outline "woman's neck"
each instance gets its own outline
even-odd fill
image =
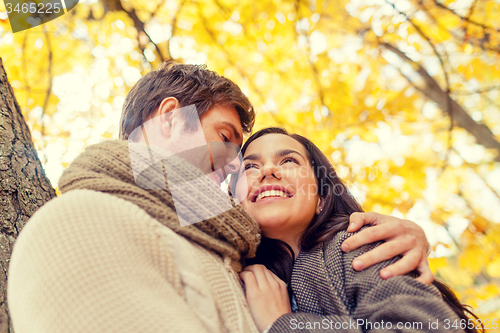
[[[293,251],[293,256],[295,260],[298,256],[300,252],[300,238],[298,237],[295,239],[278,239],[288,244]]]
[[[286,233],[273,234],[265,233],[264,231],[263,235],[269,238],[276,239],[284,242],[288,245],[290,246],[294,253],[294,258],[297,258],[298,254],[300,253],[301,247],[302,232],[297,233],[294,235],[290,232]]]
[[[299,242],[296,242],[292,244],[288,243],[294,252],[294,258],[296,259],[298,256],[300,252],[300,247],[298,243]]]

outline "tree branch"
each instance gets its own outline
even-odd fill
[[[462,42],[469,43],[487,51],[492,51],[500,54],[500,49],[498,46],[497,48],[485,45],[487,43],[489,43],[490,33],[489,31],[496,32],[500,31],[500,30],[488,25],[483,24],[479,22],[470,19],[470,18],[477,2],[478,1],[474,1],[470,8],[469,12],[466,16],[462,16],[457,13],[453,10],[442,4],[436,0],[434,0],[435,4],[439,7],[451,13],[459,18],[463,21],[468,23],[479,27],[483,29],[484,38],[480,39],[475,38],[471,38],[467,36],[467,27],[464,28],[464,37],[462,38],[456,34],[446,29],[454,38]],[[429,11],[425,9],[428,14],[430,14]]]
[[[443,72],[446,84],[447,90],[449,93],[449,87],[450,87],[448,75],[444,62],[441,56],[437,50],[435,46],[431,41],[429,37],[425,34],[421,28],[413,22],[412,18],[411,18],[406,14],[397,9],[394,4],[386,0],[386,4],[387,3],[393,7],[398,13],[404,16],[407,21],[411,24],[421,37],[425,39],[428,43],[431,48],[438,59],[441,65]]]
[[[156,44],[152,39],[150,35],[146,32],[145,28],[145,24],[139,19],[136,12],[134,8],[133,8],[129,11],[127,11],[123,9],[129,16],[133,21],[134,23],[135,28],[137,29],[138,33],[144,33],[152,44],[153,44],[161,60],[161,62],[165,62],[165,58],[161,51]],[[139,44],[141,44],[141,42],[139,39]]]
[[[491,131],[486,125],[475,122],[465,110],[465,109],[449,96],[447,92],[442,90],[441,88],[434,78],[430,76],[424,68],[419,64],[410,59],[406,54],[390,44],[386,43],[381,43],[382,46],[399,56],[404,61],[414,66],[425,83],[423,87],[417,87],[426,97],[432,100],[444,111],[449,106],[454,116],[453,121],[456,125],[463,128],[476,138],[478,143],[488,148],[496,150],[498,153],[494,160],[500,162],[500,142],[498,142]]]
[[[462,20],[474,25],[481,27],[484,30],[490,29],[492,30],[496,30],[495,28],[470,19],[471,14],[473,9],[476,2],[473,3],[469,12],[466,17],[460,15],[456,12],[445,5],[444,5],[437,0],[433,0],[437,6],[450,12],[461,19]]]
[[[166,58],[158,47],[156,43],[151,39],[150,35],[146,32],[145,28],[145,24],[138,18],[135,8],[132,7],[130,11],[125,10],[125,9],[122,5],[120,0],[107,0],[103,1],[103,5],[106,12],[109,11],[124,11],[131,18],[138,33],[137,39],[138,37],[139,46],[144,55],[145,47],[141,41],[140,37],[141,33],[145,35],[154,46],[162,62],[164,62]]]

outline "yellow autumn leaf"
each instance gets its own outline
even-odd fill
[[[474,274],[478,274],[484,266],[486,262],[485,254],[482,248],[476,244],[471,244],[466,251],[462,253],[460,257],[459,262],[460,267]]]
[[[495,278],[496,278],[500,277],[500,258],[498,258],[488,264],[487,269],[488,274],[492,277]]]
[[[445,257],[441,257],[439,258],[429,258],[429,266],[432,272],[435,274],[435,273],[438,268],[446,266],[448,264],[446,259]]]

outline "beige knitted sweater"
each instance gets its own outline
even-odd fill
[[[124,142],[113,142],[97,145],[89,149],[72,164],[60,181],[62,191],[72,190],[44,205],[27,224],[16,242],[9,271],[8,302],[15,333],[45,332],[49,333],[108,332],[257,332],[248,309],[238,276],[233,267],[238,268],[239,254],[253,255],[258,240],[255,222],[245,218],[240,222],[234,218],[243,212],[236,208],[210,221],[173,230],[172,208],[168,205],[168,190],[150,190],[134,189],[129,178],[118,176],[112,179],[107,176],[120,174],[120,168],[127,164]],[[134,200],[138,194],[134,192],[142,193],[141,200],[150,199],[145,210]],[[98,177],[89,183],[89,172]],[[101,187],[109,190],[85,189],[92,186]],[[180,164],[179,173],[190,168]],[[122,187],[118,186],[116,180],[123,181]],[[235,229],[230,226],[239,222]],[[103,156],[110,157],[103,162]]]

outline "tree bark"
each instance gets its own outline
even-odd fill
[[[37,209],[57,195],[47,178],[39,160],[33,143],[30,131],[25,121],[6,75],[1,57],[0,60],[0,172],[1,176],[0,185],[0,318],[0,333],[14,332],[9,318],[6,297],[8,266],[13,244],[24,225]]]
[[[448,113],[454,123],[458,126],[465,129],[476,138],[477,143],[482,145],[487,148],[493,149],[497,151],[496,161],[500,162],[500,143],[495,137],[489,128],[485,124],[481,124],[474,121],[464,108],[448,95],[448,93],[442,89],[434,78],[430,76],[426,70],[419,64],[410,59],[406,54],[388,43],[384,43],[383,46],[397,55],[404,61],[409,63],[416,67],[417,71],[426,84],[422,87],[417,86],[414,82],[410,81],[413,86],[424,94],[428,98],[434,101],[444,113]]]

